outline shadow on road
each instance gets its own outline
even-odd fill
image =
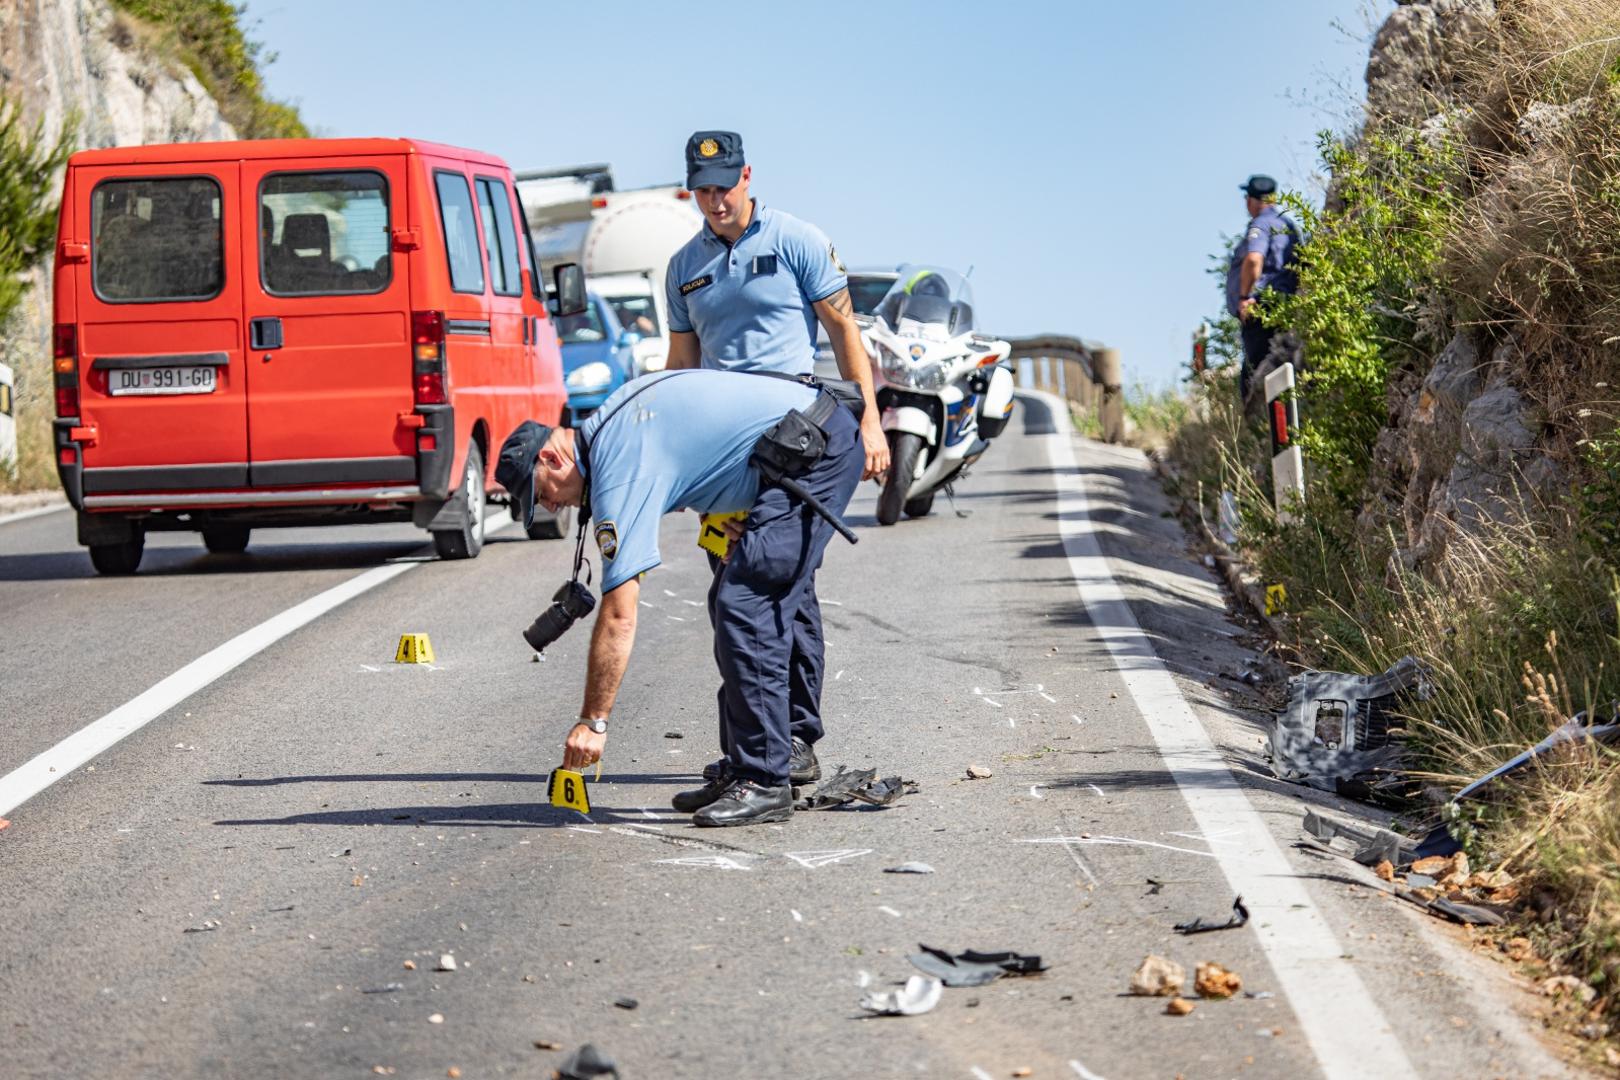
[[[135,578],[191,577],[234,574],[269,574],[317,570],[349,570],[366,569],[421,554],[421,540],[367,543],[271,545],[239,555],[215,555],[188,549],[160,547],[149,548]],[[98,578],[85,550],[0,555],[0,581],[48,581]]]

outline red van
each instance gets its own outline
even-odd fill
[[[577,266],[558,267],[551,290],[539,281],[526,223],[506,163],[489,155],[409,139],[312,139],[163,145],[86,151],[72,156],[66,173],[55,270],[54,353],[57,469],[98,572],[134,573],[149,530],[198,531],[211,552],[241,552],[254,528],[408,520],[429,531],[442,558],[474,558],[482,546],[492,450],[525,418],[556,424],[567,401],[553,316],[584,310],[584,280]],[[534,534],[561,536],[569,522],[537,519]]]

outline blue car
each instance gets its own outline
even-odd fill
[[[622,328],[609,304],[594,292],[588,294],[587,308],[579,314],[561,317],[557,321],[568,401],[564,423],[574,428],[599,407],[606,398],[634,375],[632,348],[641,336]]]

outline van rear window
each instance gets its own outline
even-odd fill
[[[484,293],[484,276],[480,256],[479,243],[470,190],[466,178],[462,175],[441,171],[435,173],[435,183],[439,201],[441,222],[453,292]]]
[[[259,204],[261,278],[267,292],[276,295],[330,295],[376,293],[388,288],[392,273],[389,225],[389,194],[385,176],[372,171],[338,171],[313,173],[285,173],[269,176],[261,183]]]
[[[202,300],[218,295],[223,285],[222,195],[219,184],[210,177],[168,177],[103,181],[92,194],[92,279],[96,295],[108,302],[144,302]]]

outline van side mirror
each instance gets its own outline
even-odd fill
[[[585,312],[587,305],[585,278],[582,268],[578,264],[569,263],[556,266],[553,271],[553,286],[548,291],[548,309],[553,316],[562,317]]]

